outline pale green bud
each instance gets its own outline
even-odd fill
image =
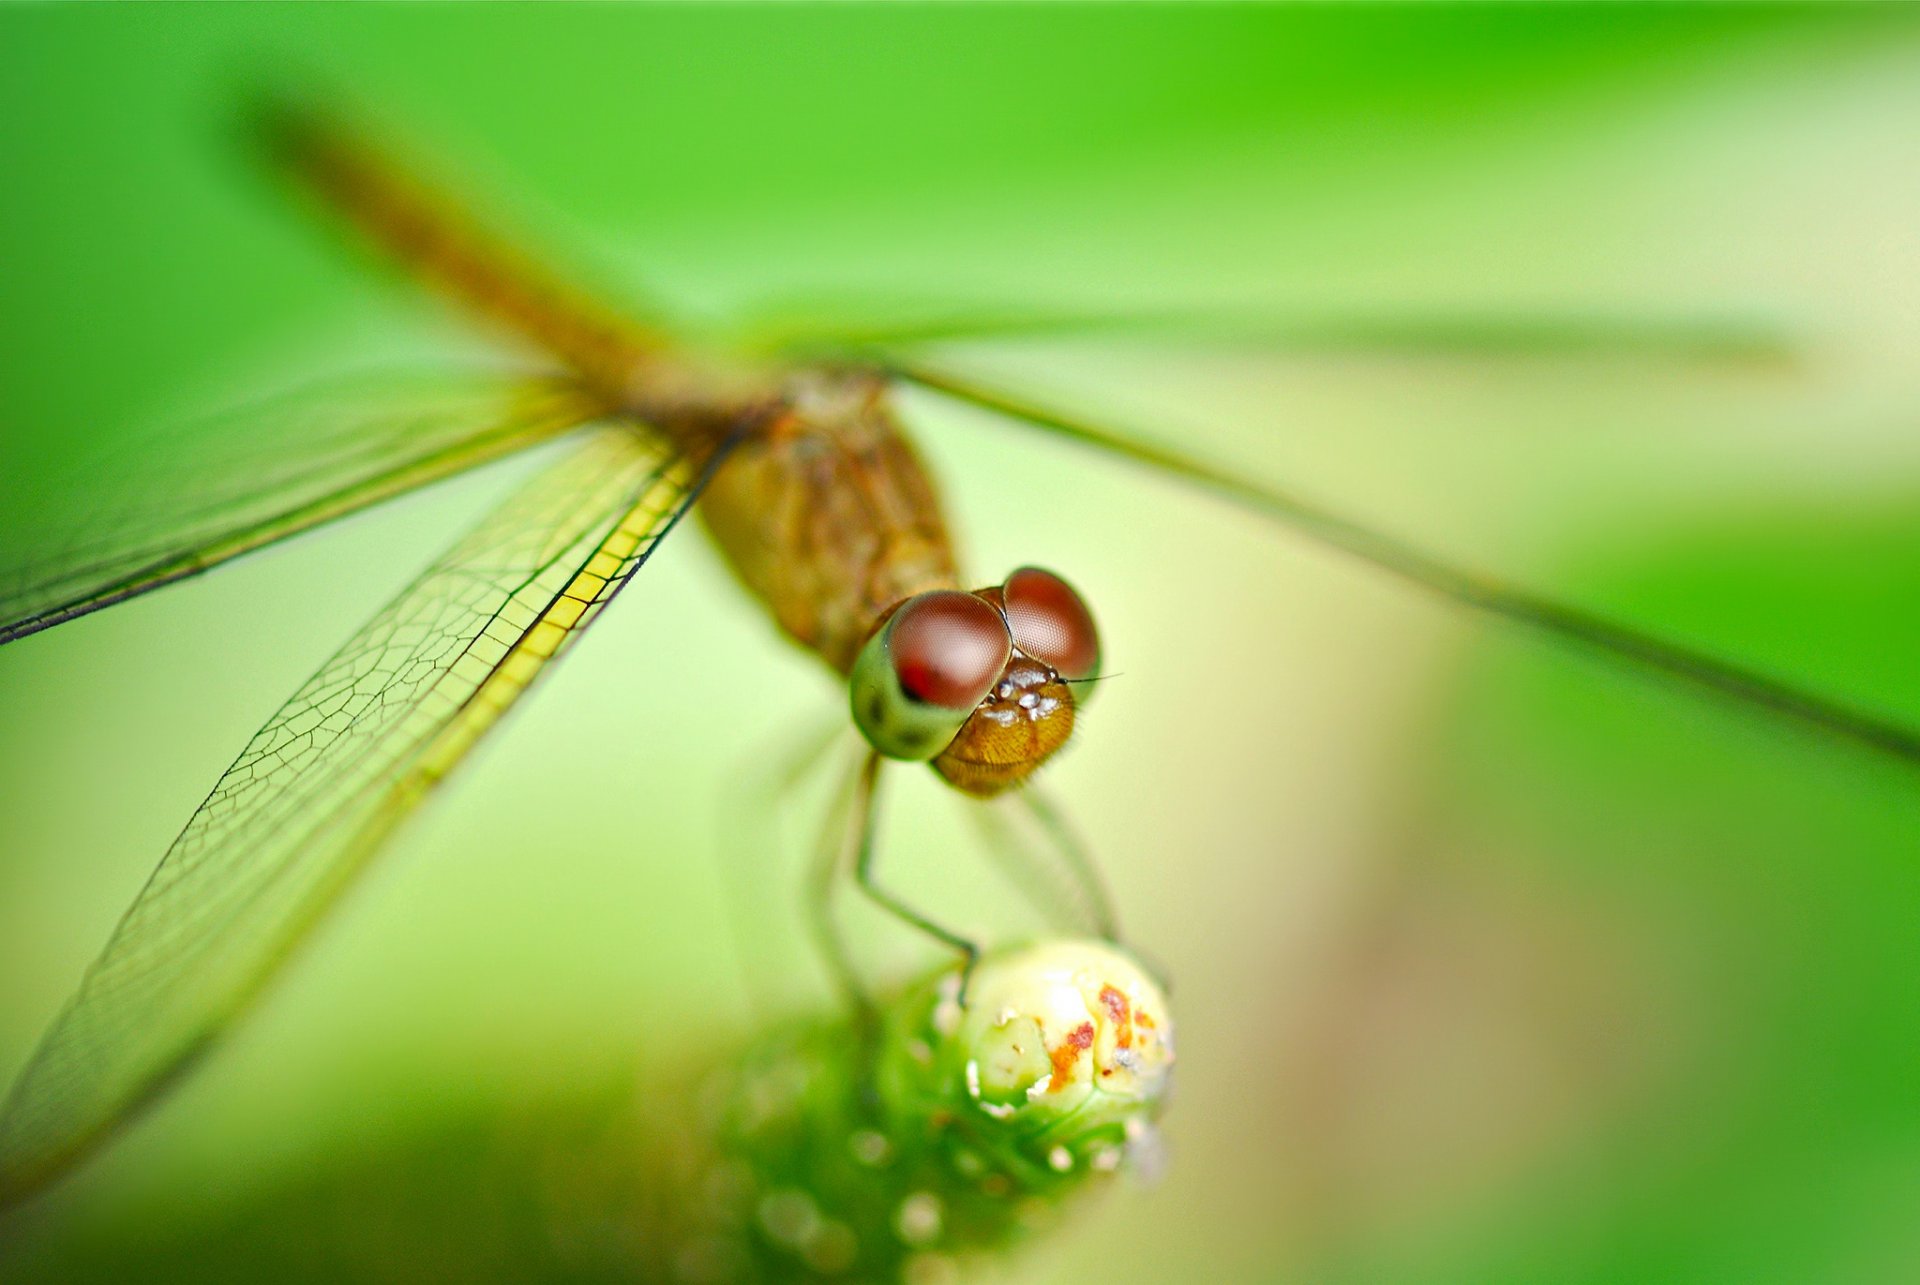
[[[945,1100],[955,1134],[984,1151],[1063,1174],[1086,1167],[1114,1169],[1130,1151],[1148,1161],[1149,1126],[1168,1093],[1173,1057],[1171,1018],[1163,992],[1136,960],[1109,943],[1085,940],[1055,940],[987,956],[976,966],[962,1007],[957,973],[946,976],[932,1006],[909,1008],[924,1029],[901,1031],[914,1055],[902,1069],[916,1104]]]

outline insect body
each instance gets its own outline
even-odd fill
[[[610,412],[668,437],[687,459],[727,459],[705,483],[700,515],[742,583],[768,606],[783,631],[848,676],[887,615],[896,612],[856,679],[854,717],[882,755],[910,759],[934,758],[942,775],[962,789],[988,794],[1018,783],[1064,742],[1071,728],[1072,694],[1048,655],[1061,659],[1072,679],[1090,678],[1097,652],[1090,615],[1064,581],[1024,572],[1011,604],[995,589],[969,607],[957,597],[909,600],[962,587],[935,488],[898,426],[886,380],[871,371],[821,368],[761,370],[704,366],[650,333],[557,284],[478,232],[368,147],[284,106],[267,117],[269,139],[288,169],[372,240],[475,313],[503,324],[559,360]],[[1029,637],[1015,637],[1010,622],[1025,622]]]
[[[784,631],[850,681],[853,715],[875,748],[859,781],[861,829],[871,818],[880,757],[928,760],[956,787],[985,796],[1024,781],[1072,729],[1071,679],[1091,678],[1098,651],[1089,612],[1062,579],[1030,568],[976,594],[963,591],[933,485],[893,419],[886,382],[871,371],[704,362],[555,282],[414,182],[367,142],[300,110],[277,104],[261,113],[262,135],[280,168],[413,274],[481,317],[505,326],[562,366],[559,379],[517,392],[508,418],[539,425],[513,444],[597,423],[575,455],[507,504],[342,650],[255,738],[181,836],[0,1111],[0,1197],[30,1189],[100,1137],[239,1010],[393,830],[605,606],[696,499],[723,555]],[[6,599],[0,640],[21,636],[196,572],[214,562],[498,452],[476,440],[444,451],[398,456],[362,477],[189,549],[65,567]],[[974,947],[873,884],[871,845],[860,839],[856,877],[885,908],[972,956]],[[858,993],[853,970],[828,946],[841,981]]]

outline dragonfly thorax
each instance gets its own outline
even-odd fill
[[[869,372],[821,369],[790,373],[756,430],[740,443],[712,479],[701,506],[707,527],[742,582],[766,603],[782,629],[850,680],[853,718],[874,748],[886,757],[929,762],[948,782],[972,794],[992,795],[1023,781],[1070,738],[1076,701],[1069,683],[1091,678],[1100,654],[1091,615],[1073,588],[1053,573],[1022,567],[997,586],[964,592],[932,481],[898,429],[884,380]]]
[[[961,581],[933,482],[902,434],[877,380],[819,372],[814,377],[789,379],[755,431],[737,446],[709,483],[700,503],[703,522],[738,578],[765,605],[785,634],[815,653],[840,675],[846,675],[874,623],[892,604],[929,589],[957,587]]]

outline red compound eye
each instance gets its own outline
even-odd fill
[[[970,709],[979,703],[1001,675],[1012,655],[1007,623],[993,606],[972,594],[955,591],[935,591],[916,596],[901,606],[889,622],[887,644],[895,675],[904,694],[915,701],[953,710]]]
[[[1043,570],[1029,567],[1016,570],[1006,581],[1002,591],[1007,618],[1015,644],[1025,653],[1052,666],[1063,678],[1075,680],[1092,676],[1099,662],[1098,635],[1091,615],[1078,593],[1060,577]]]

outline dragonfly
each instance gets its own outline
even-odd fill
[[[1029,810],[1060,833],[1059,819],[1028,783],[1069,741],[1102,663],[1094,610],[1062,573],[1025,566],[986,586],[963,578],[934,482],[910,443],[897,398],[910,388],[1128,463],[1168,483],[1199,489],[1462,609],[1889,760],[1920,764],[1920,728],[1610,617],[1445,560],[1406,540],[1202,455],[1020,396],[927,353],[947,338],[1192,330],[1193,316],[984,313],[927,324],[818,331],[719,356],[647,313],[609,303],[501,235],[372,131],[307,99],[265,97],[249,110],[254,136],[274,171],[348,234],[457,308],[540,359],[538,371],[352,407],[236,467],[209,471],[100,531],[63,535],[0,587],[0,644],[12,643],[510,455],[554,449],[559,456],[482,520],[369,621],[265,723],[188,820],[0,1105],[0,1206],[27,1198],[82,1161],[188,1071],[244,1014],[400,827],[585,633],[689,514],[695,513],[734,576],[788,639],[815,654],[840,683],[866,749],[851,782],[830,869],[890,913],[971,959],[977,947],[881,881],[873,825],[884,769],[919,761],[958,792]],[[1712,351],[1748,342],[1707,331],[1536,326],[1471,332],[1477,345],[1560,351],[1614,345]],[[1276,325],[1257,318],[1223,327],[1264,343],[1360,346],[1427,342],[1436,335],[1348,325]],[[829,962],[857,1002],[859,982],[830,934],[822,934]],[[1118,934],[1096,885],[1085,892],[1103,936]]]

